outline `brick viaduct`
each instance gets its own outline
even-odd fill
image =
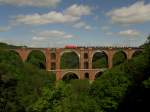
[[[91,80],[94,80],[96,76],[96,74],[104,71],[106,69],[93,69],[92,66],[92,60],[95,53],[99,52],[103,52],[107,56],[108,68],[109,69],[111,69],[113,65],[113,57],[115,54],[117,52],[121,50],[126,56],[126,57],[128,60],[132,58],[134,53],[138,51],[142,51],[142,49],[138,48],[132,48],[124,47],[120,48],[112,47],[90,47],[92,48],[86,47],[79,47],[70,49],[66,48],[26,48],[10,49],[18,53],[22,60],[25,61],[26,61],[28,57],[31,52],[37,50],[43,52],[44,56],[45,54],[46,63],[45,61],[46,66],[46,70],[48,71],[52,71],[56,73],[56,78],[57,80],[61,80],[67,73],[73,73],[77,75],[79,79],[83,79],[86,77],[85,74],[89,76],[87,77]],[[79,69],[62,69],[60,68],[60,64],[61,56],[67,52],[74,52],[78,55],[79,59]]]

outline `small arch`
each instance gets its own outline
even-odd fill
[[[112,58],[113,62],[113,66],[114,66],[118,65],[122,63],[126,60],[127,60],[127,55],[125,51],[121,50],[120,50],[116,52],[115,53],[113,56],[113,60]]]
[[[84,76],[84,78],[89,79],[89,73],[85,73]]]
[[[108,57],[105,51],[97,51],[93,53],[92,58],[92,68],[96,69],[99,68],[107,68],[108,66]]]
[[[26,62],[30,63],[35,66],[42,69],[46,69],[46,58],[44,53],[42,52],[44,51],[38,50],[32,50],[29,54],[27,58]]]
[[[76,52],[69,50],[70,51],[66,51],[61,54],[60,61],[60,68],[63,69],[79,69],[79,64],[80,66],[79,61],[79,56]]]
[[[102,74],[104,72],[99,71],[101,72],[97,72],[95,75],[95,79],[99,78]]]
[[[70,72],[68,72],[64,74],[62,78],[62,80],[66,82],[70,82],[72,80],[79,79],[78,75],[76,73]]]
[[[132,57],[135,57],[143,53],[144,52],[140,50],[136,50],[132,55]]]

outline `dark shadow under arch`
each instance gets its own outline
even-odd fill
[[[42,69],[46,69],[46,58],[43,52],[39,50],[34,50],[30,52],[27,58],[26,62],[27,62],[37,67]]]
[[[133,57],[131,58],[136,57],[143,53],[143,51],[139,50],[137,51],[135,51],[132,56]]]
[[[122,63],[126,60],[127,60],[127,56],[125,52],[121,50],[119,51],[117,51],[113,56],[112,63],[113,61],[113,66],[114,66],[118,65]]]
[[[102,68],[107,68],[108,66],[108,58],[107,54],[103,51],[101,52],[96,52],[93,54],[92,61],[92,67],[93,69]]]
[[[61,55],[60,62],[60,68],[63,69],[79,69],[79,57],[77,53],[73,51],[69,51],[71,52],[65,52]]]
[[[103,73],[104,72],[99,72],[95,74],[95,79],[99,78]]]
[[[85,79],[89,79],[89,73],[85,73],[84,76]]]
[[[69,72],[65,74],[62,78],[62,80],[66,82],[70,82],[72,80],[79,79],[78,75],[72,72]]]

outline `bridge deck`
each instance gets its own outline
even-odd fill
[[[103,68],[99,69],[61,69],[51,70],[47,70],[51,72],[52,71],[53,72],[60,71],[64,71],[62,72],[67,71],[105,71],[109,68]]]

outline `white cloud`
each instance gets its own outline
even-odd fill
[[[9,26],[5,27],[0,27],[0,32],[5,32],[11,29],[11,27]]]
[[[109,31],[105,32],[105,34],[109,36],[115,35],[114,34],[114,33]]]
[[[150,3],[148,4],[144,4],[144,1],[139,1],[135,3],[130,6],[126,7],[122,7],[122,8],[115,9],[107,13],[108,16],[110,16],[112,21],[116,23],[123,24],[134,24],[148,22],[150,21]]]
[[[118,32],[118,35],[128,37],[135,37],[140,36],[140,32],[135,30],[129,29],[127,30]]]
[[[8,4],[12,5],[25,6],[29,6],[42,7],[46,7],[55,6],[59,3],[60,3],[61,0],[0,0],[0,4]]]
[[[91,30],[92,28],[92,27],[88,25],[84,22],[79,22],[73,25],[74,28],[82,28],[86,30]]]
[[[103,31],[107,31],[111,28],[108,26],[102,26],[101,29]]]
[[[81,19],[81,16],[84,16],[90,14],[91,10],[87,8],[89,7],[87,6],[83,6],[83,5],[81,6],[73,5],[71,6],[65,10],[63,11],[65,12],[60,12],[52,11],[48,13],[42,14],[34,13],[36,14],[28,15],[19,15],[15,17],[15,23],[18,23],[32,25],[39,25],[53,23],[70,23],[75,22]],[[72,7],[76,10],[73,10],[76,12],[72,13],[71,14]],[[78,10],[80,9],[81,11]],[[85,11],[86,10],[88,11]]]
[[[51,23],[65,23],[74,22],[80,19],[80,17],[77,17],[69,15],[65,15],[59,12],[51,11],[53,12],[45,13],[47,14],[43,14],[39,15],[41,14],[26,15],[21,15],[17,16],[15,21],[18,23],[20,23],[32,25],[39,25]]]
[[[65,33],[64,31],[54,30],[45,30],[47,31],[36,32],[38,31],[33,32],[35,33],[35,36],[31,39],[39,41],[46,40],[53,38],[63,38],[61,39],[65,38],[64,39],[74,38],[74,36],[70,34]]]
[[[90,15],[91,13],[91,8],[89,6],[81,5],[80,5],[75,4],[71,6],[64,11],[64,13],[68,15],[77,16]]]

